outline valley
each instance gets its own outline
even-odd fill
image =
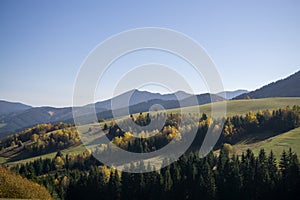
[[[32,107],[20,104],[1,102],[10,106],[0,118],[0,164],[11,171],[41,185],[46,188],[54,199],[63,199],[92,198],[96,196],[101,196],[105,199],[130,199],[148,194],[149,199],[171,199],[176,190],[176,196],[184,199],[186,194],[198,196],[203,196],[207,199],[219,199],[231,197],[232,193],[221,190],[226,187],[230,191],[248,190],[249,192],[256,191],[251,198],[256,199],[260,197],[269,198],[275,195],[281,197],[285,195],[291,197],[297,193],[296,188],[300,179],[300,167],[297,155],[300,155],[300,95],[295,91],[294,95],[285,96],[277,95],[266,98],[254,98],[256,93],[243,90],[221,93],[220,96],[206,93],[193,96],[182,91],[171,94],[163,94],[134,90],[115,97],[118,103],[116,108],[123,113],[125,108],[122,103],[129,95],[133,95],[128,108],[131,116],[123,115],[113,118],[110,104],[112,100],[95,103],[98,120],[90,124],[74,126],[71,107],[62,108],[46,107]],[[118,148],[135,153],[148,153],[156,151],[173,142],[178,143],[174,150],[178,148],[187,135],[196,132],[195,137],[187,150],[177,159],[173,161],[174,152],[168,152],[168,159],[164,159],[164,154],[149,158],[142,161],[133,159],[130,163],[124,164],[124,158],[120,157],[115,158],[114,154]],[[210,128],[212,136],[219,130],[221,134],[216,144],[205,157],[199,157],[199,150]],[[224,103],[226,103],[227,110],[225,119],[213,119],[211,115],[212,103],[216,109]],[[166,119],[161,130],[151,130],[143,131],[143,127],[149,125],[152,117],[161,121],[165,115]],[[285,88],[287,83],[293,82],[295,75],[261,88],[260,92],[270,88]],[[100,155],[102,159],[116,159],[110,168],[95,158]],[[149,112],[149,108],[156,104],[161,105],[166,111],[157,110]],[[128,173],[124,171],[147,169],[152,173]],[[265,182],[259,189],[253,189],[253,183]],[[244,193],[235,192],[236,197],[243,199],[247,197]],[[185,113],[181,113],[180,102],[184,102]],[[190,122],[181,126],[181,122],[185,117]],[[108,138],[111,144],[102,144],[104,138]],[[226,122],[221,130],[219,125],[222,120]],[[125,126],[129,131],[122,130],[118,124]],[[196,98],[199,103],[195,104],[190,98]],[[131,120],[139,127],[131,127]],[[83,144],[82,139],[87,136],[88,140]],[[292,180],[288,187],[284,182]],[[166,162],[173,163],[161,168]],[[224,99],[228,95],[234,99]],[[18,179],[11,175],[8,179]],[[25,196],[23,188],[18,188]],[[9,194],[9,190],[4,188],[5,193]],[[132,133],[136,133],[138,137],[134,137]],[[154,134],[152,137],[142,137]],[[181,98],[176,100],[176,95]],[[225,180],[230,182],[225,184]]]
[[[227,116],[230,117],[238,115],[245,115],[250,112],[254,112],[255,113],[262,110],[269,110],[271,111],[275,109],[283,108],[287,106],[300,105],[300,98],[269,98],[265,99],[236,100],[227,101]],[[272,137],[273,133],[266,136],[267,137],[256,138],[256,141],[250,144],[245,140],[233,145],[237,154],[239,155],[250,147],[257,156],[257,154],[261,148],[265,148],[266,150],[270,150],[275,149],[272,151],[276,152],[276,156],[279,156],[282,152],[283,149],[288,150],[288,146],[293,147],[293,149],[298,155],[300,150],[295,144],[299,142],[297,139],[297,130],[300,131],[297,128],[294,133],[292,130],[292,136],[295,137],[295,141],[290,140],[286,141],[285,148],[279,148],[280,143],[277,147],[273,141],[274,145],[268,146],[269,142],[273,140]],[[36,156],[31,156],[27,154],[25,158],[22,158],[22,154],[21,151],[25,148],[17,146],[7,151],[0,151],[0,163],[13,164],[24,163],[32,161],[41,158],[53,158],[57,151],[55,151]],[[78,154],[82,153],[87,150],[83,145],[79,144],[77,145],[68,147],[60,150],[65,154]],[[200,112],[209,115],[211,107],[210,104],[199,105]],[[181,109],[170,109],[165,111],[168,113],[179,113]],[[195,110],[195,106],[185,108],[192,114]],[[112,122],[108,119],[100,123],[103,128],[104,123],[109,124]],[[279,134],[281,135],[273,137],[277,140],[276,138],[282,138],[280,136],[286,134]],[[30,140],[26,143],[32,144],[33,141]],[[84,128],[86,132],[89,128]],[[94,126],[97,128],[97,124],[91,126]],[[285,133],[289,136],[289,132]],[[65,129],[60,129],[61,132]],[[125,120],[128,117],[124,117]],[[250,137],[246,139],[249,140]],[[274,151],[276,150],[278,146],[278,150]]]

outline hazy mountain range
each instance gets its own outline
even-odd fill
[[[242,94],[234,98],[237,99],[244,99],[247,95],[251,98],[258,98],[279,97],[299,97],[300,95],[300,86],[299,88],[300,82],[300,71],[299,71],[281,80],[276,81],[262,87],[254,91],[247,93]]]
[[[33,107],[19,103],[15,103],[4,101],[0,101],[0,138],[22,129],[42,123],[53,123],[61,121],[64,122],[73,123],[72,107],[59,108],[51,107]],[[107,100],[95,103],[95,106],[98,118],[102,118],[106,119],[112,117],[111,105],[113,101],[114,109],[122,110],[129,105],[129,113],[145,112],[149,110],[152,105],[156,104],[160,104],[166,109],[176,108],[180,107],[179,102],[180,100],[181,105],[190,106],[196,105],[194,104],[192,95],[183,91],[179,91],[171,94],[152,93],[147,91],[132,90]],[[282,80],[267,85],[257,90],[250,92],[246,90],[226,91],[216,94],[208,94],[210,93],[196,95],[198,102],[195,104],[200,105],[208,103],[212,101],[221,101],[227,99],[244,99],[247,95],[251,98],[280,97],[300,97],[300,88],[298,87],[300,78],[300,72],[298,72]],[[94,106],[92,103],[85,106]]]
[[[112,118],[111,104],[113,103],[115,110],[120,110],[121,114],[127,107],[125,102],[129,100],[129,112],[131,113],[144,112],[149,111],[150,107],[155,104],[160,104],[166,109],[176,108],[180,107],[179,100],[182,105],[188,106],[199,105],[209,103],[212,101],[221,101],[225,99],[215,94],[205,94],[195,95],[198,101],[196,104],[192,99],[192,95],[181,91],[176,92],[172,94],[166,94],[152,93],[147,91],[131,90],[115,97],[111,99],[95,103],[95,107],[98,118]],[[6,106],[6,109],[0,108],[3,114],[0,115],[0,138],[17,131],[27,127],[42,123],[53,123],[63,121],[61,122],[73,123],[72,107],[59,108],[51,107],[32,107],[24,105],[25,104],[6,102],[4,100],[2,105]],[[93,104],[89,104],[88,106],[93,106]],[[13,108],[15,104],[17,108]]]
[[[250,91],[239,89],[241,90],[230,91],[226,91],[218,93],[217,95],[223,97],[225,99],[229,100],[240,95],[245,94],[243,93],[247,93]]]
[[[3,115],[8,114],[14,112],[19,112],[27,110],[33,107],[20,103],[11,102],[0,100],[0,115]]]

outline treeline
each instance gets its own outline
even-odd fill
[[[120,172],[114,169],[98,164],[92,162],[93,158],[88,153],[83,156],[76,158],[72,165],[66,163],[71,160],[69,156],[57,155],[53,160],[41,160],[15,168],[20,174],[24,175],[24,170],[30,170],[34,173],[34,177],[28,177],[46,186],[57,198],[68,199],[94,199],[96,198],[105,199],[203,199],[290,199],[300,197],[300,170],[299,161],[296,154],[291,151],[283,152],[279,161],[277,161],[272,152],[268,154],[262,149],[256,158],[251,150],[249,150],[240,156],[229,155],[228,145],[224,145],[218,156],[211,153],[204,158],[199,158],[197,154],[191,153],[187,155],[183,155],[179,160],[164,168],[148,173],[143,173],[139,174],[133,173]],[[53,164],[47,170],[43,170],[43,164],[51,161]],[[84,168],[80,169],[76,167],[76,162],[83,163]],[[137,164],[146,168],[150,166],[146,163],[141,162]],[[61,158],[64,162],[58,162],[57,158]],[[127,167],[135,168],[134,163]],[[39,168],[37,162],[41,163]]]
[[[26,178],[34,181],[46,187],[50,191],[52,196],[60,199],[64,197],[66,188],[66,181],[67,177],[71,174],[75,174],[87,173],[92,166],[101,166],[102,164],[91,155],[90,151],[86,151],[78,155],[72,154],[67,154],[65,157],[59,150],[53,159],[48,158],[42,159],[41,158],[30,162],[12,167],[11,170],[21,175]]]
[[[256,158],[250,150],[240,156],[229,156],[229,145],[222,145],[227,142],[233,144],[246,136],[253,134],[259,134],[269,131],[278,134],[300,126],[300,106],[294,106],[270,111],[266,110],[255,113],[251,112],[241,116],[228,117],[227,119],[213,119],[205,114],[199,116],[192,114],[185,116],[178,114],[159,114],[153,117],[140,113],[137,117],[131,116],[127,119],[120,121],[121,125],[128,128],[128,130],[121,130],[117,124],[113,122],[109,125],[105,124],[103,128],[106,134],[111,141],[123,149],[134,152],[151,152],[159,149],[172,140],[182,140],[184,135],[197,131],[196,137],[189,150],[176,162],[162,169],[149,173],[139,174],[121,173],[112,168],[108,168],[104,166],[91,156],[91,151],[80,155],[62,155],[59,151],[54,159],[37,160],[24,165],[17,166],[13,169],[22,175],[43,185],[50,191],[54,198],[69,199],[92,199],[100,197],[102,199],[180,199],[249,199],[292,198],[300,195],[298,189],[300,185],[299,162],[296,154],[291,150],[282,153],[281,159],[277,162],[272,152],[267,155],[262,149]],[[17,135],[8,138],[0,144],[1,148],[20,145],[33,154],[46,152],[64,148],[79,142],[79,136],[74,126],[60,123],[56,125],[41,125],[28,129]],[[220,130],[219,123],[222,120],[226,122],[216,148],[222,147],[218,156],[211,153],[204,158],[199,158],[197,154],[200,146],[209,127],[214,131]],[[161,129],[157,130],[154,126],[145,131],[137,127],[130,127],[132,121],[142,127],[152,124],[150,120],[155,118],[157,122],[166,120]],[[102,144],[96,152],[105,155],[107,148]],[[132,133],[137,133],[148,138],[135,138]],[[149,167],[147,163],[139,163],[140,167]],[[188,121],[181,120],[184,118],[188,119]],[[134,168],[132,163],[129,167]]]
[[[291,107],[287,106],[287,107],[275,110],[270,110],[258,111],[257,113],[251,112],[248,113],[244,116],[238,116],[228,117],[225,124],[220,141],[222,143],[226,142],[229,143],[234,143],[238,141],[240,137],[242,137],[248,134],[259,133],[263,133],[267,131],[272,132],[275,134],[283,133],[300,126],[300,106],[296,106]]]
[[[267,132],[271,132],[275,135],[285,132],[300,126],[300,106],[295,106],[274,110],[268,110],[260,111],[256,113],[250,112],[245,115],[235,116],[229,117],[225,119],[212,119],[203,113],[201,117],[194,114],[182,115],[178,113],[172,114],[165,114],[159,113],[152,116],[148,113],[135,116],[131,115],[128,119],[121,120],[116,123],[113,120],[109,125],[104,124],[103,130],[107,133],[106,135],[112,142],[125,150],[138,153],[155,151],[165,146],[172,140],[181,140],[184,134],[190,134],[196,131],[196,137],[189,151],[198,151],[208,130],[211,126],[214,131],[219,131],[219,127],[220,121],[225,121],[222,133],[215,148],[218,149],[222,144],[226,143],[235,144],[243,138],[254,134],[258,135]],[[18,134],[8,137],[0,142],[0,150],[9,147],[23,147],[29,155],[37,155],[51,152],[63,149],[81,143],[79,135],[74,125],[59,123],[54,125],[50,124],[42,124],[25,130]],[[106,146],[100,146],[96,151],[105,154]],[[161,121],[165,121],[161,128],[157,130],[157,126]],[[137,133],[141,138],[134,137],[132,133]],[[128,130],[123,130],[118,126],[124,127]],[[137,126],[131,126],[133,121]],[[147,125],[147,130],[143,129]]]
[[[189,134],[194,131],[197,132],[193,143],[189,151],[197,151],[201,145],[209,127],[211,127],[213,131],[217,131],[220,129],[219,124],[222,119],[212,119],[203,113],[200,117],[194,114],[188,114],[188,116],[183,116],[177,113],[173,114],[158,114],[154,116],[156,123],[144,130],[143,127],[149,124],[152,125],[149,113],[145,115],[141,113],[136,117],[131,115],[130,118],[119,121],[117,123],[111,122],[109,127],[106,123],[104,126],[104,130],[108,132],[107,136],[113,141],[113,143],[126,150],[139,153],[144,152],[151,152],[160,149],[169,143],[172,139],[180,140],[184,134]],[[225,123],[223,128],[221,131],[221,135],[215,148],[220,148],[222,144],[227,143],[234,144],[246,137],[252,135],[258,135],[267,132],[271,132],[275,135],[285,132],[300,126],[300,106],[296,106],[283,108],[275,110],[270,110],[258,111],[257,113],[251,112],[247,113],[246,115],[234,116],[224,119]],[[157,122],[161,121],[166,118],[166,121],[160,130],[155,129]],[[182,118],[189,119],[187,124],[182,123]],[[132,127],[130,121],[135,122],[138,126]],[[128,132],[123,130],[118,126],[127,127]],[[137,133],[138,136],[143,136],[140,138],[134,137],[132,133]],[[103,150],[102,146],[99,152],[100,154]]]
[[[64,123],[60,122],[60,123],[52,125],[53,124],[40,124],[35,126],[31,128],[26,129],[19,133],[8,137],[0,141],[0,150],[6,148],[10,147],[12,148],[21,147],[26,151],[22,153],[30,154],[31,156],[35,155],[39,155],[66,148],[81,143],[79,135],[74,125]]]
[[[19,175],[15,174],[4,168],[0,166],[0,198],[11,199],[22,199],[43,199],[48,200],[52,199],[51,195],[50,194],[45,187],[39,185],[22,177]]]

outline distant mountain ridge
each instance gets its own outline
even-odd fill
[[[59,108],[49,107],[33,107],[18,103],[13,103],[5,101],[0,101],[0,138],[15,132],[16,131],[42,123],[53,123],[61,121],[69,123],[73,123],[72,107]],[[126,101],[129,102],[129,112],[132,113],[148,111],[151,106],[155,104],[160,104],[166,109],[176,108],[180,107],[178,100],[179,99],[182,104],[186,106],[192,106],[196,104],[193,100],[193,95],[180,91],[170,94],[151,93],[147,91],[132,90],[116,96],[112,99],[107,100],[95,103],[95,107],[98,118],[102,118],[106,119],[112,117],[111,105],[113,101],[114,109],[121,110],[121,113],[125,113],[125,107],[127,107]],[[300,89],[299,85],[300,77],[300,71],[286,78],[269,84],[251,92],[244,93],[246,90],[226,91],[216,94],[211,94],[207,93],[205,94],[195,95],[198,101],[197,105],[209,103],[212,101],[221,101],[227,99],[244,99],[247,95],[251,98],[283,97],[300,97]],[[89,104],[88,106],[94,106],[94,104]]]
[[[189,97],[192,95],[182,91],[178,91],[174,93],[168,94],[152,93],[152,92],[136,90],[135,88],[135,90],[131,90],[122,94],[115,96],[114,98],[99,102],[96,103],[95,106],[98,109],[109,110],[113,109],[111,107],[113,101],[114,110],[115,109],[123,108],[126,104],[126,100],[129,104],[127,105],[131,106],[144,102],[151,101],[149,100],[159,99],[165,101],[178,100],[176,99],[181,100]]]
[[[8,114],[14,112],[24,111],[31,108],[32,107],[21,103],[15,102],[10,102],[2,100],[0,100],[0,115]]]
[[[230,91],[226,91],[218,93],[217,94],[217,95],[226,99],[229,100],[234,98],[245,93],[246,93],[250,92],[248,90],[244,90],[240,89],[241,90]]]
[[[300,71],[297,72],[291,75],[286,78],[273,82],[258,89],[254,91],[250,92],[240,95],[233,99],[243,99],[247,97],[248,96],[251,98],[259,98],[280,97],[300,97],[300,86],[299,88],[300,82]]]
[[[95,103],[95,107],[98,118],[112,118],[112,111],[111,105],[113,101],[114,110],[119,110],[119,113],[125,113],[127,106],[126,101],[129,102],[129,113],[145,112],[149,111],[150,107],[155,104],[160,104],[166,109],[176,108],[180,107],[179,101],[185,106],[190,106],[206,104],[212,101],[221,101],[225,99],[217,95],[205,93],[205,94],[195,95],[198,102],[193,101],[193,95],[180,91],[170,94],[151,93],[147,91],[131,90],[115,97],[111,99]],[[61,122],[74,123],[73,118],[72,107],[59,108],[51,107],[29,107],[28,109],[16,113],[12,113],[4,115],[0,115],[0,138],[4,137],[19,130],[39,124],[44,123],[52,123]],[[89,104],[88,106],[94,106],[94,104]]]

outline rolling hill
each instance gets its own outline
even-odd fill
[[[251,111],[256,112],[260,110],[264,110],[268,109],[270,110],[275,109],[282,108],[287,106],[300,105],[300,98],[269,98],[265,99],[238,100],[227,101],[227,116],[239,115],[243,115]],[[256,138],[255,142],[250,143],[244,140],[235,146],[237,153],[241,152],[249,148],[254,149],[254,152],[258,152],[260,148],[266,148],[267,151],[272,148],[276,149],[279,145],[275,145],[267,142],[275,135],[272,132],[260,138]],[[12,154],[12,156],[7,156],[4,150],[0,157],[0,163],[12,163],[12,164],[28,162],[40,158],[38,157],[46,158],[50,158],[55,156],[55,152],[45,154],[37,156],[30,157],[26,159],[20,158],[13,156],[17,154]],[[294,131],[290,131],[288,135],[290,139],[286,140],[285,139],[286,145],[281,145],[282,147],[287,148],[290,146],[296,151],[300,153],[300,149],[297,147],[293,147],[299,143],[298,138],[300,129],[299,128]],[[80,145],[78,146],[71,146],[61,152],[66,153],[71,153],[78,154],[83,152],[86,150],[84,146]],[[211,104],[199,105],[199,107],[201,112],[208,113],[210,112]],[[168,113],[175,113],[181,111],[177,108],[167,110]],[[195,109],[195,105],[187,108],[192,113]],[[285,134],[279,135],[274,137],[282,136],[283,138]],[[17,150],[17,146],[16,148],[8,151],[13,151]],[[282,149],[279,148],[278,153],[279,155]],[[263,146],[263,144],[270,145],[268,146]],[[218,105],[218,102],[214,103]],[[280,142],[283,143],[283,141]]]
[[[287,106],[300,105],[300,97],[298,98],[273,98],[255,99],[243,100],[245,99],[239,100],[233,100],[227,101],[227,110],[226,112],[227,116],[240,115],[246,114],[250,111],[256,112],[260,110],[264,110],[268,109],[270,110],[275,109],[282,108]],[[201,113],[205,113],[209,114],[211,111],[211,106],[210,104],[207,104],[199,106],[200,110]],[[194,106],[193,106],[186,108],[187,112],[193,113],[197,111]],[[170,109],[166,111],[168,112],[180,112],[180,109],[174,108],[176,109]],[[215,102],[216,106],[217,107],[219,103]]]
[[[245,93],[249,93],[248,92],[247,90],[237,90],[233,91],[226,91],[218,93],[217,94],[217,95],[226,99],[229,100],[234,98]]]
[[[0,115],[3,115],[15,112],[19,112],[27,110],[31,108],[32,107],[21,103],[11,102],[0,100]]]
[[[45,187],[38,184],[34,182],[20,176],[0,166],[0,198],[7,199],[50,199],[48,200],[53,199],[50,194]]]
[[[95,107],[98,118],[108,119],[112,117],[112,102],[115,109],[119,110],[119,113],[126,115],[127,111],[127,101],[129,104],[129,113],[143,112],[148,111],[151,106],[155,104],[160,104],[166,109],[180,108],[178,100],[186,106],[196,106],[192,99],[191,94],[181,91],[170,94],[151,93],[147,91],[132,90],[107,100],[95,103]],[[19,130],[42,123],[54,123],[62,121],[62,122],[73,123],[72,107],[61,108],[47,107],[32,107],[17,103],[13,103],[0,101],[0,139]],[[197,105],[201,105],[216,101],[221,101],[225,99],[243,99],[247,96],[253,99],[276,97],[300,97],[300,87],[298,87],[300,78],[300,71],[282,80],[266,85],[261,88],[251,92],[245,93],[245,90],[227,91],[222,92],[215,95],[211,94],[204,94],[196,95],[198,101]],[[272,102],[266,102],[266,106],[273,106]],[[243,107],[251,106],[253,104],[248,101],[249,104],[243,105]],[[254,104],[252,109],[259,110],[261,106],[255,107]],[[88,106],[94,106],[94,104],[89,104]],[[228,113],[231,113],[230,109],[228,109]]]
[[[47,123],[60,121],[64,121],[69,119],[72,118],[72,110],[69,106],[69,108],[64,108],[42,107],[37,107],[35,108],[31,108],[22,112],[14,113],[8,114],[10,115],[5,115],[0,117],[0,120],[4,125],[0,127],[0,138],[2,138],[16,131],[29,127],[33,126],[37,124]]]
[[[113,101],[114,109],[117,109],[124,108],[125,102],[128,102],[130,107],[131,106],[153,100],[169,101],[173,101],[182,100],[191,96],[192,95],[182,91],[178,91],[174,93],[168,94],[153,93],[146,91],[135,90],[131,90],[122,94],[116,96],[111,99],[106,100],[95,103],[95,107],[99,109],[112,110],[111,106]]]
[[[105,119],[112,118],[111,103],[114,102],[114,109],[118,110],[126,115],[127,106],[125,102],[129,100],[129,109],[130,113],[144,112],[149,110],[152,105],[157,104],[162,105],[165,109],[178,108],[179,104],[178,99],[186,106],[193,106],[196,104],[192,101],[191,95],[181,91],[171,94],[163,94],[147,92],[147,91],[132,90],[108,100],[95,103],[95,106],[98,118],[103,118]],[[20,112],[4,115],[0,115],[0,139],[15,132],[38,124],[47,123],[54,123],[61,122],[74,123],[73,120],[72,107],[59,108],[49,107],[34,107]],[[209,103],[212,101],[221,101],[225,99],[216,95],[207,93],[205,94],[195,95],[198,101],[198,105]],[[93,106],[91,103],[85,106]]]
[[[254,91],[237,96],[235,99],[243,99],[247,97],[245,96],[249,96],[251,98],[260,98],[281,97],[300,97],[300,86],[299,88],[300,80],[300,70],[292,75],[286,78],[269,84],[258,89]]]
[[[262,148],[268,153],[272,150],[277,159],[279,159],[283,151],[283,150],[288,151],[290,147],[291,149],[299,155],[300,153],[300,128],[297,128],[282,134],[267,138],[267,139],[263,140],[259,140],[256,142],[252,142],[242,141],[239,143],[233,146],[235,148],[236,154],[241,155],[241,153],[246,151],[247,149],[251,149],[254,153],[256,156]]]

